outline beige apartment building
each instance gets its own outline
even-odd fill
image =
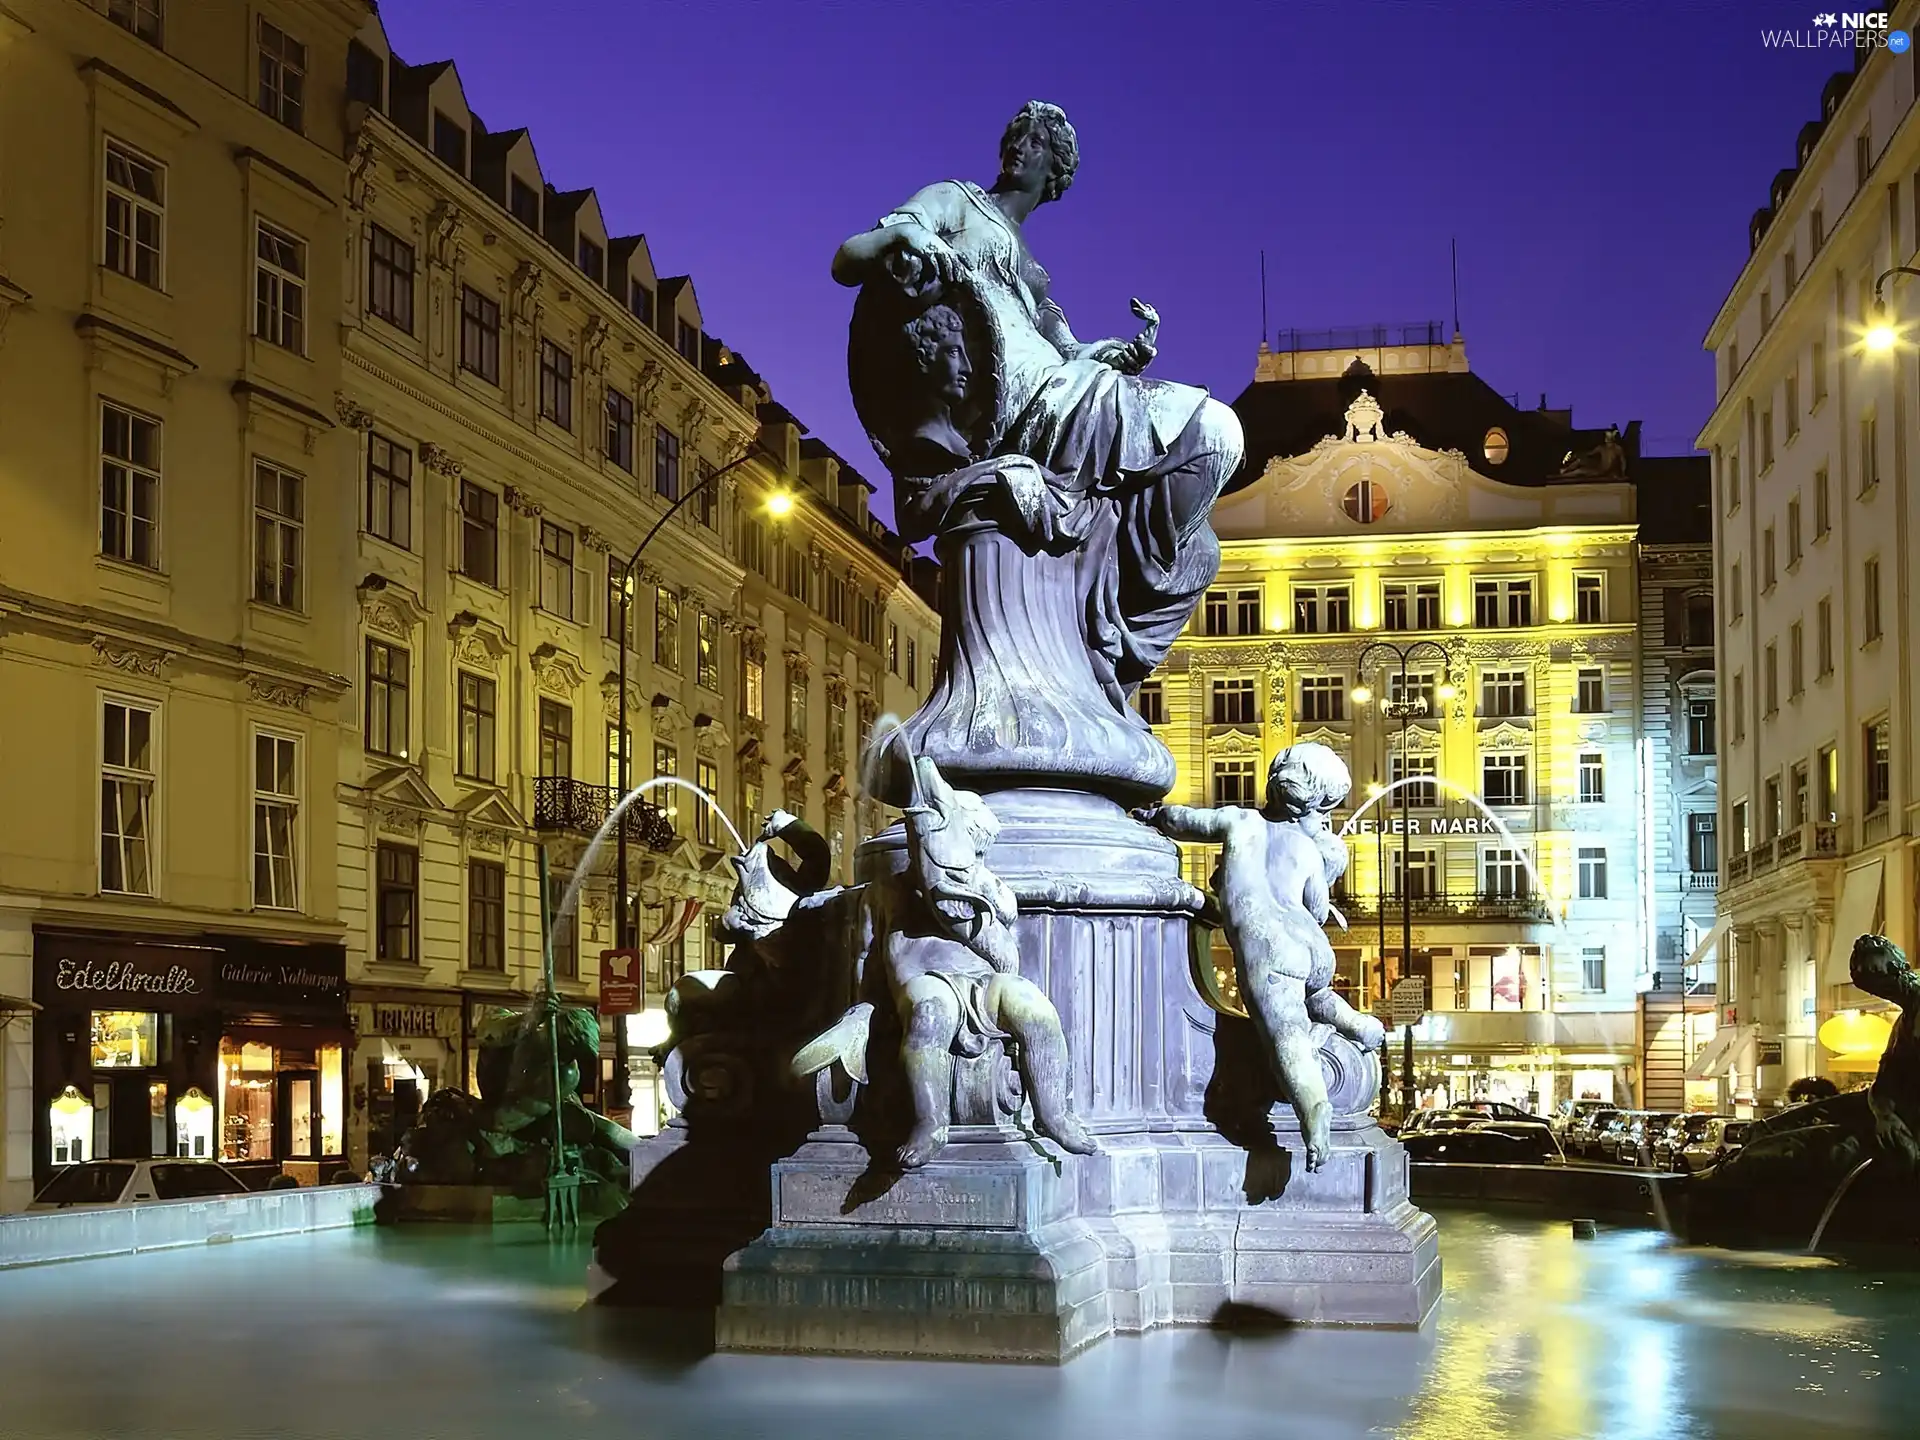
[[[1847,955],[1856,934],[1879,929],[1910,950],[1915,939],[1914,778],[1913,402],[1920,292],[1898,276],[1886,292],[1903,334],[1891,354],[1864,345],[1877,277],[1893,265],[1911,265],[1920,235],[1920,119],[1916,119],[1916,57],[1863,48],[1857,66],[1832,75],[1749,229],[1751,254],[1705,338],[1715,358],[1717,400],[1698,442],[1713,452],[1719,631],[1721,846],[1719,1025],[1690,1072],[1743,1110],[1779,1100],[1796,1077],[1870,1072],[1878,1055],[1823,1045],[1820,1029],[1835,1016],[1878,1006],[1848,982]],[[1910,30],[1920,7],[1898,6],[1892,25]]]
[[[858,799],[854,755],[875,715],[918,703],[938,644],[929,573],[867,511],[868,484],[773,401],[764,381],[707,331],[689,277],[657,275],[644,237],[607,236],[593,192],[551,186],[524,131],[492,132],[468,112],[452,65],[405,66],[365,4],[20,0],[0,12],[0,689],[0,999],[5,1008],[6,1207],[75,1156],[202,1153],[312,1179],[389,1146],[425,1093],[468,1073],[474,1019],[489,1002],[524,997],[539,980],[539,845],[562,887],[608,809],[617,768],[620,600],[634,546],[681,499],[630,577],[627,707],[631,776],[673,775],[712,791],[741,832],[784,804],[829,836],[841,867],[883,817]],[[681,791],[634,815],[629,873],[653,1006],[676,971],[707,962],[710,908],[729,888],[727,827]],[[587,1005],[614,930],[611,842],[556,946],[561,991]]]
[[[1637,437],[1575,430],[1567,410],[1523,410],[1468,369],[1464,342],[1433,325],[1285,335],[1259,354],[1254,383],[1234,402],[1248,439],[1247,483],[1214,509],[1224,557],[1216,586],[1139,702],[1181,767],[1176,798],[1198,804],[1258,803],[1268,762],[1290,743],[1321,741],[1346,758],[1355,786],[1342,818],[1352,862],[1337,900],[1350,928],[1330,932],[1339,962],[1336,984],[1355,1004],[1384,1012],[1387,992],[1404,977],[1423,981],[1430,1009],[1414,1030],[1416,1086],[1423,1105],[1491,1097],[1543,1113],[1568,1098],[1635,1099],[1641,1088],[1640,998],[1657,968],[1656,879],[1640,820],[1653,799],[1641,714],[1635,489]],[[1201,882],[1211,858],[1195,850],[1189,875]],[[1401,955],[1410,916],[1411,957]]]

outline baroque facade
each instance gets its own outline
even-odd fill
[[[1888,354],[1866,346],[1877,278],[1892,265],[1912,265],[1920,230],[1920,137],[1912,122],[1918,58],[1864,47],[1823,86],[1817,115],[1798,131],[1793,165],[1779,172],[1749,226],[1750,254],[1705,337],[1715,362],[1716,402],[1698,442],[1713,453],[1721,788],[1718,1027],[1692,1069],[1742,1113],[1780,1101],[1795,1079],[1821,1073],[1844,1079],[1872,1070],[1878,1054],[1831,1050],[1818,1039],[1833,1016],[1884,1007],[1851,985],[1846,961],[1857,934],[1879,930],[1910,951],[1914,944],[1915,679],[1909,661],[1917,616],[1912,571],[1914,293],[1903,276],[1887,292],[1902,338]],[[1911,30],[1920,6],[1896,6],[1890,25]]]
[[[1192,803],[1259,803],[1267,763],[1291,742],[1319,740],[1344,756],[1356,782],[1343,818],[1352,860],[1338,900],[1350,927],[1333,933],[1341,988],[1355,1004],[1384,1012],[1391,985],[1408,976],[1424,981],[1430,1009],[1416,1029],[1415,1073],[1423,1104],[1487,1095],[1542,1111],[1573,1095],[1631,1098],[1639,1091],[1638,996],[1655,961],[1650,868],[1637,821],[1645,805],[1632,447],[1637,437],[1574,431],[1566,411],[1521,411],[1468,370],[1463,341],[1424,328],[1293,336],[1260,355],[1254,383],[1235,403],[1249,439],[1246,478],[1213,512],[1224,555],[1218,581],[1168,664],[1137,701],[1173,750],[1182,775],[1174,796]],[[1411,911],[1411,967],[1401,957],[1404,912]],[[1400,660],[1376,640],[1411,649],[1403,687]],[[1189,874],[1202,880],[1212,857],[1195,851]]]
[[[544,843],[558,894],[610,804],[620,695],[619,597],[627,590],[629,774],[701,784],[743,833],[781,804],[831,837],[842,868],[883,817],[858,800],[853,755],[876,715],[916,704],[937,644],[927,569],[867,512],[868,484],[781,407],[743,359],[707,332],[690,279],[656,274],[644,237],[608,236],[593,193],[549,185],[525,131],[489,132],[466,106],[452,65],[408,66],[392,55],[371,7],[353,0],[191,5],[46,2],[0,12],[0,218],[35,217],[0,230],[0,752],[0,981],[7,1094],[6,1205],[20,1204],[57,1155],[171,1153],[204,1125],[185,1091],[208,1103],[211,1153],[318,1174],[386,1147],[428,1089],[463,1078],[477,1006],[527,995],[540,977],[538,851]],[[629,873],[653,1006],[677,971],[706,963],[708,908],[728,892],[729,830],[683,790],[663,789],[633,829]],[[589,1004],[614,930],[610,843],[557,947],[562,994]],[[649,527],[687,496],[630,576],[625,563]],[[171,1012],[140,996],[176,982]],[[74,1009],[47,1008],[63,973]]]

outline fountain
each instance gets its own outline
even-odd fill
[[[1868,1156],[1851,1169],[1841,1181],[1823,1210],[1807,1246],[1807,1254],[1817,1254],[1825,1230],[1840,1202],[1858,1176],[1873,1164],[1874,1157]]]

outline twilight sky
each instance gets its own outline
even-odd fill
[[[1459,237],[1460,316],[1473,368],[1499,390],[1574,408],[1576,425],[1643,420],[1647,452],[1684,452],[1711,403],[1711,368],[1700,339],[1746,254],[1745,227],[1833,69],[1851,67],[1851,52],[1764,49],[1762,26],[1805,28],[1815,8],[1803,0],[1532,0],[1158,0],[384,0],[381,12],[396,50],[410,62],[455,59],[471,102],[492,129],[528,125],[550,182],[595,187],[614,233],[645,232],[661,274],[692,272],[708,327],[746,355],[788,407],[887,491],[845,394],[844,336],[852,296],[827,275],[835,246],[925,183],[954,176],[991,184],[1001,126],[1030,97],[1061,103],[1078,129],[1083,163],[1071,193],[1030,221],[1028,236],[1080,338],[1133,332],[1129,295],[1155,303],[1164,318],[1156,375],[1201,383],[1229,401],[1248,383],[1260,333],[1259,252],[1266,249],[1271,329],[1451,319],[1448,238]]]

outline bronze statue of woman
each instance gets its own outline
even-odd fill
[[[999,177],[990,190],[959,180],[933,184],[838,249],[832,273],[842,284],[862,287],[849,340],[850,385],[864,426],[896,479],[898,523],[909,541],[968,529],[999,490],[1006,532],[1026,553],[1073,557],[1069,568],[1022,567],[1026,596],[1007,617],[1008,592],[973,634],[949,612],[937,690],[909,727],[918,750],[971,781],[991,780],[996,759],[1008,761],[1003,781],[1050,778],[1044,752],[1074,752],[1050,776],[1134,796],[1172,784],[1172,759],[1131,716],[1125,701],[1167,652],[1218,569],[1219,547],[1207,523],[1210,508],[1240,464],[1243,446],[1238,417],[1200,388],[1141,377],[1155,353],[1158,316],[1138,299],[1132,309],[1147,324],[1137,337],[1082,342],[1075,338],[1024,233],[1036,208],[1065,194],[1079,163],[1077,138],[1062,109],[1036,100],[1023,107],[1002,135]],[[977,606],[1013,556],[962,565],[956,600]],[[1073,635],[1032,612],[1034,594],[1060,582],[1074,587],[1051,608],[1074,613]],[[1079,677],[1080,657],[1045,653],[1071,640],[1085,653],[1087,677]],[[954,675],[955,646],[966,662]]]

